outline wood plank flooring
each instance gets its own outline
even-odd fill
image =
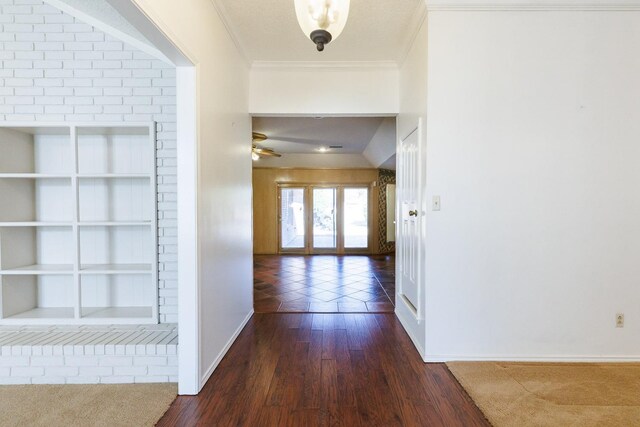
[[[274,314],[255,314],[198,396],[180,396],[160,421],[159,426],[444,426],[489,426],[482,414],[443,364],[424,364],[394,314]]]

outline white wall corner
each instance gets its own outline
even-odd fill
[[[180,339],[179,352],[179,394],[197,394],[200,390],[199,373],[200,341],[199,288],[197,211],[198,171],[197,150],[196,85],[196,67],[177,67],[176,79],[177,95],[177,143],[178,207],[178,275],[179,335]]]
[[[422,27],[426,21],[428,9],[427,6],[427,0],[423,0],[413,17],[410,25],[409,26],[410,30],[406,32],[405,39],[403,44],[404,48],[400,54],[397,61],[398,67],[402,67],[411,50]]]
[[[225,7],[223,3],[218,0],[211,0],[216,10],[221,21],[226,29],[229,36],[247,67],[250,68],[251,66],[251,61],[248,56],[246,48],[238,36],[238,32],[235,30],[233,25],[227,17],[227,12]]]

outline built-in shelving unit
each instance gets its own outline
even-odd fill
[[[155,159],[155,124],[90,124],[68,125],[2,124],[0,132],[0,324],[71,324],[158,323],[156,174]]]

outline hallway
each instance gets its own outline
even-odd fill
[[[288,255],[284,256],[256,255],[254,259],[254,310],[258,313],[287,312],[344,313],[389,313],[394,311],[395,295],[395,257],[391,255],[357,256],[353,255],[347,256],[322,255],[306,256]]]
[[[157,425],[165,426],[385,426],[489,426],[482,414],[443,364],[424,364],[396,317],[391,314],[255,314],[198,396],[179,396]]]

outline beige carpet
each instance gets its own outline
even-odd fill
[[[129,427],[152,426],[160,419],[177,395],[177,384],[119,384],[117,385],[30,385],[0,386],[0,426],[46,426],[50,427],[65,426],[125,426]]]
[[[456,362],[449,362],[448,367],[491,423],[496,427],[509,426],[523,427],[528,426],[640,426],[640,364],[578,364],[544,363]]]

